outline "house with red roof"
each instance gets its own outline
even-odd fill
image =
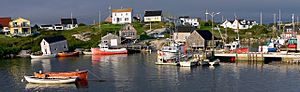
[[[9,27],[9,23],[11,20],[11,18],[9,17],[0,17],[0,30],[1,32],[5,32],[6,33],[10,31]]]

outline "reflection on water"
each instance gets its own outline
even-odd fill
[[[163,65],[155,65],[156,58],[156,54],[134,54],[132,55],[97,56],[83,56],[60,59],[45,59],[41,60],[21,59],[17,59],[5,60],[0,62],[0,90],[7,90],[7,92],[19,91],[72,91],[89,91],[96,92],[100,91],[109,92],[121,91],[134,92],[142,92],[146,91],[155,92],[188,92],[192,91],[201,92],[298,92],[300,89],[300,65],[277,64],[277,63],[264,64],[260,63],[256,64],[250,64],[246,62],[239,62],[238,64],[232,63],[221,63],[221,66],[211,67],[207,66],[189,67],[167,66]],[[33,86],[24,82],[20,82],[24,75],[31,75],[36,71],[41,69],[44,71],[73,71],[77,69],[84,69],[89,70],[88,81],[79,84],[77,83],[65,85],[55,85],[57,86],[42,85],[38,84]]]
[[[25,87],[25,90],[29,92],[29,91],[33,91],[31,92],[36,91],[34,92],[43,91],[67,91],[71,92],[72,91],[76,91],[77,89],[75,84],[37,84],[27,83]]]
[[[49,59],[31,59],[31,64],[34,70],[35,69],[39,69],[43,71],[44,72],[50,72],[51,70],[51,60]]]
[[[125,60],[123,59],[127,57],[127,54],[119,54],[117,55],[92,55],[92,59],[93,63],[102,62],[115,62]]]

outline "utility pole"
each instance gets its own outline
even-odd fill
[[[206,13],[206,15],[210,15],[212,19],[212,47],[213,49],[212,54],[214,57],[214,48],[215,50],[214,46],[215,48],[214,43],[214,16],[220,14],[220,12],[214,13],[216,12],[212,12],[210,13]]]

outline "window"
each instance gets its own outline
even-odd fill
[[[27,26],[27,22],[23,22],[22,25],[24,27],[26,27]]]
[[[128,13],[125,14],[128,15]]]
[[[125,18],[125,21],[129,21],[129,18]]]
[[[16,27],[17,27],[18,23],[17,25],[17,22],[13,22],[13,26]]]
[[[55,52],[57,49],[58,48],[55,48]]]
[[[46,45],[46,42],[44,40],[44,45]]]
[[[14,33],[17,34],[18,33],[18,29],[14,29]]]

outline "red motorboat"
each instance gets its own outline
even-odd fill
[[[34,76],[40,78],[55,77],[72,77],[76,76],[77,77],[81,80],[87,80],[88,72],[89,71],[83,70],[85,71],[80,71],[66,72],[43,72],[45,73],[41,72],[37,73],[35,71]]]
[[[235,53],[234,52],[241,54],[239,53],[248,53],[249,51],[249,49],[247,48],[238,48],[236,49],[231,51],[231,53]]]

